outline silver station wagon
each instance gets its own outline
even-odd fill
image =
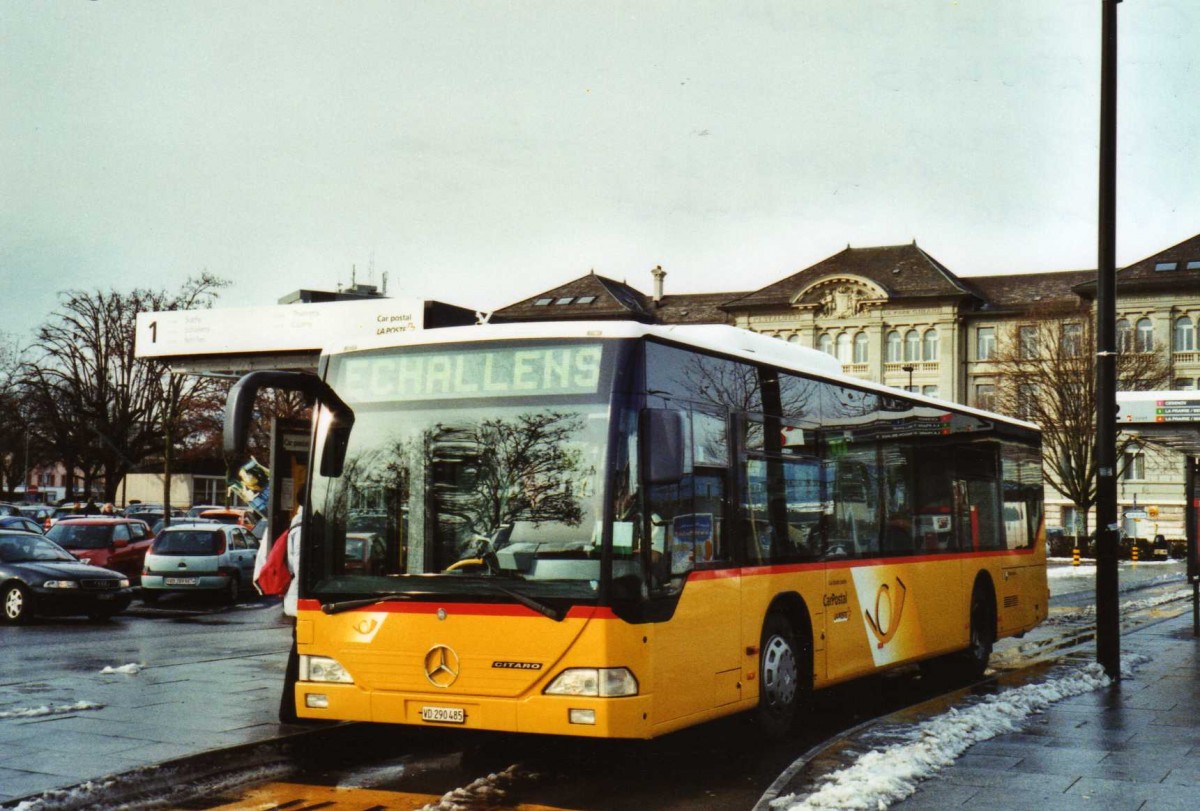
[[[169,526],[159,534],[145,559],[141,582],[141,596],[144,602],[153,603],[162,595],[172,593],[208,593],[221,596],[226,602],[234,603],[244,591],[251,590],[254,566],[259,543],[250,531],[238,526],[209,523],[183,524]]]

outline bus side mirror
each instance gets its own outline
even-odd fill
[[[244,375],[231,389],[228,396],[224,424],[223,447],[226,454],[235,457],[244,456],[255,401],[260,388],[274,388],[302,392],[330,411],[332,422],[327,433],[321,459],[320,474],[334,479],[342,474],[349,439],[355,418],[353,410],[345,404],[325,381],[310,373],[289,371],[255,371]]]
[[[685,416],[681,411],[666,409],[648,409],[643,412],[647,484],[670,484],[679,482],[685,476],[685,443],[686,439]]]

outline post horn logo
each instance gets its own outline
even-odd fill
[[[460,672],[460,661],[458,656],[450,647],[443,645],[436,645],[428,651],[424,658],[424,672],[429,682],[439,688],[449,688],[457,679]]]
[[[900,578],[896,577],[897,590],[894,596],[888,583],[881,584],[877,591],[875,603],[875,614],[873,618],[871,612],[864,610],[864,614],[870,628],[877,640],[877,646],[880,650],[894,637],[902,618],[907,588]]]

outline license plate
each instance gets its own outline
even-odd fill
[[[450,723],[461,724],[465,723],[465,710],[461,708],[437,707],[426,706],[421,708],[421,716],[424,721],[439,723]]]
[[[114,595],[106,593],[97,595],[97,599],[101,601],[109,601],[113,599]]]
[[[191,586],[198,585],[199,578],[173,578],[169,577],[165,579],[165,584],[169,586],[180,586],[189,585]]]
[[[1156,549],[1153,553],[1155,557],[1168,557],[1169,553],[1169,550]]]

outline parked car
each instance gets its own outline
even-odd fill
[[[53,514],[54,508],[47,505],[20,505],[19,510],[20,514],[25,517],[36,521],[43,526],[43,532],[45,528],[44,521]]]
[[[43,534],[44,530],[43,525],[39,522],[23,515],[0,515],[0,528]]]
[[[179,523],[165,528],[155,539],[150,551],[146,556],[141,581],[143,602],[152,603],[167,593],[208,593],[220,595],[229,603],[235,602],[244,589],[251,589],[255,559],[259,544],[249,531],[234,525],[207,523]]]
[[[20,515],[20,509],[18,505],[0,502],[0,516],[15,516]]]
[[[218,508],[201,512],[198,517],[217,521],[226,524],[235,524],[247,529],[252,529],[259,519],[257,512],[245,507],[233,507],[229,508]]]
[[[222,505],[209,504],[194,505],[188,509],[186,513],[187,517],[192,518],[200,516],[202,513],[208,510],[220,510],[226,508]]]
[[[384,573],[386,549],[383,540],[376,535],[369,533],[347,533],[345,545],[345,573],[358,573],[372,575],[379,575]]]
[[[125,574],[133,584],[139,583],[144,560],[153,540],[149,527],[141,520],[122,518],[92,517],[80,517],[59,522],[48,531],[48,537],[80,558],[94,565],[115,570]]]
[[[0,617],[7,623],[24,623],[34,615],[53,616],[84,614],[95,620],[107,619],[127,608],[133,595],[129,579],[119,572],[86,564],[44,536],[0,529]]]
[[[198,518],[188,518],[185,516],[176,516],[172,515],[172,526],[195,523],[220,523],[210,519]],[[151,527],[151,534],[156,538],[166,526],[165,518],[159,516],[153,523]],[[143,516],[150,517],[153,515],[147,513]]]

